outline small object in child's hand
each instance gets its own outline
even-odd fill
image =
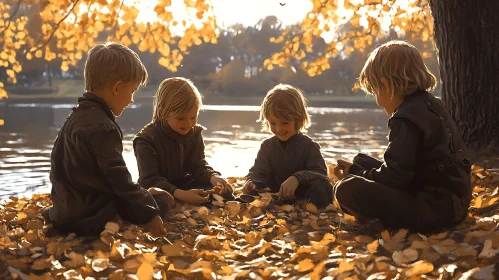
[[[214,186],[211,190],[212,193],[214,194],[218,194],[218,195],[222,194],[224,189],[222,185],[218,185]]]
[[[250,203],[254,201],[255,200],[254,196],[245,194],[241,194],[238,198],[237,196],[235,200],[238,201],[245,203]]]
[[[271,192],[271,191],[270,187],[266,187],[264,188],[255,188],[254,190],[259,193]]]
[[[271,195],[273,200],[275,201],[279,201],[280,199],[279,195],[275,193],[272,193]]]

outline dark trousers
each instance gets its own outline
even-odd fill
[[[118,201],[110,201],[109,203],[91,216],[84,219],[73,220],[64,224],[58,224],[52,220],[54,228],[62,233],[69,233],[73,232],[81,236],[98,236],[104,229],[106,224],[114,219],[119,215],[123,219],[132,223],[136,223],[129,218],[125,209]],[[169,202],[168,198],[164,195],[155,195],[154,198],[159,208],[159,215],[164,219],[170,212],[173,206]],[[51,211],[56,211],[52,206],[48,211],[48,218],[55,216],[50,214]]]
[[[331,185],[329,182],[322,179],[315,179],[306,184],[300,184],[295,191],[295,197],[298,199],[304,199],[312,203],[319,208],[325,207],[332,203],[333,195],[333,190]]]
[[[360,219],[372,219],[377,218],[381,221],[385,228],[405,228],[422,232],[434,231],[457,224],[454,213],[454,201],[451,195],[436,193],[427,193],[422,191],[416,192],[408,192],[410,188],[404,189],[393,188],[355,175],[349,175],[337,182],[333,188],[334,194],[334,198],[338,203],[343,211]],[[366,169],[379,168],[382,162],[363,154],[359,154],[354,158],[354,162]]]

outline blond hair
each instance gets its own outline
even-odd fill
[[[107,86],[112,85],[119,81],[126,82],[138,82],[140,86],[144,86],[148,78],[148,74],[146,69],[140,60],[139,56],[133,51],[125,46],[114,42],[108,42],[99,44],[89,50],[87,59],[85,65],[84,73],[85,85],[85,91],[90,92],[94,92],[104,90]]]
[[[282,84],[278,84],[268,92],[261,105],[260,115],[259,120],[262,124],[263,131],[270,131],[270,127],[268,122],[268,118],[270,114],[274,115],[276,117],[295,121],[295,129],[297,133],[302,132],[306,132],[306,130],[310,125],[310,117],[306,109],[306,100],[302,91],[290,85]]]
[[[405,95],[409,95],[419,90],[432,91],[436,86],[436,78],[426,66],[420,53],[412,44],[402,41],[393,40],[382,45],[372,51],[369,56],[364,66],[359,78],[360,87],[369,94],[375,95],[381,93],[384,86],[382,82],[382,78],[386,79],[389,85],[389,91],[392,97],[395,93]]]
[[[180,77],[175,77],[173,78],[165,79],[160,85],[155,95],[154,102],[154,108],[152,121],[159,121],[164,125],[166,125],[168,119],[177,114],[182,114],[197,106],[198,108],[202,106],[202,96],[194,84],[188,79]]]

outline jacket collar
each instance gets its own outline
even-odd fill
[[[274,136],[280,148],[283,150],[288,146],[290,145],[297,140],[300,136],[297,135],[302,135],[302,133],[296,133],[296,134],[289,138],[288,140],[284,141],[278,140],[280,139],[276,136]]]
[[[170,139],[180,143],[186,143],[194,134],[195,130],[197,127],[197,125],[195,126],[185,135],[180,134],[174,131],[168,124],[164,124],[164,126],[161,122],[157,121],[154,124],[154,126],[160,129],[162,135],[166,136]]]
[[[103,98],[100,97],[94,94],[89,92],[85,92],[82,97],[78,98],[78,107],[98,107],[102,108],[108,117],[114,122],[116,121],[116,118],[108,105]]]

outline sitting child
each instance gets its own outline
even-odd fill
[[[150,187],[154,186],[167,191],[176,198],[190,204],[201,204],[208,201],[208,193],[204,191],[217,185],[221,185],[226,193],[232,193],[232,189],[224,179],[219,177],[220,173],[215,171],[210,167],[205,159],[205,147],[202,135],[203,126],[196,125],[200,108],[202,104],[202,97],[198,90],[190,80],[182,78],[172,78],[162,81],[156,93],[152,121],[143,128],[136,136],[133,142],[134,149],[139,171],[139,183],[144,186]]]
[[[148,191],[133,183],[123,158],[122,132],[115,120],[115,116],[120,116],[124,109],[133,102],[133,95],[139,86],[144,85],[147,79],[147,72],[136,53],[122,45],[114,43],[104,43],[96,46],[89,51],[84,72],[86,92],[78,100],[78,106],[74,108],[58,133],[51,155],[51,166],[50,179],[52,183],[51,197],[54,205],[43,212],[44,216],[49,218],[55,228],[63,232],[73,232],[80,235],[98,235],[104,228],[107,222],[119,215],[126,220],[139,224],[145,224],[152,234],[157,236],[165,232],[162,219],[173,202],[173,198],[168,193],[154,187]]]
[[[377,104],[384,108],[390,118],[388,124],[390,131],[388,137],[389,143],[384,155],[384,162],[362,154],[357,155],[351,163],[339,159],[335,173],[341,180],[334,186],[336,199],[343,211],[362,219],[379,219],[386,228],[406,228],[423,232],[438,230],[442,228],[456,225],[466,217],[471,198],[470,164],[466,158],[466,147],[454,122],[440,100],[428,92],[436,86],[436,78],[427,68],[418,50],[410,44],[402,41],[391,41],[380,46],[371,53],[360,75],[360,85],[363,90],[375,96]]]
[[[275,136],[264,140],[257,155],[254,165],[250,170],[244,188],[244,192],[268,188],[273,192],[278,192],[281,200],[294,200],[295,198],[304,199],[314,204],[318,207],[324,207],[332,203],[332,187],[327,176],[327,169],[318,144],[302,133],[310,126],[310,118],[306,108],[306,101],[301,91],[289,85],[279,84],[269,91],[261,104],[260,119],[264,131],[271,131]]]

